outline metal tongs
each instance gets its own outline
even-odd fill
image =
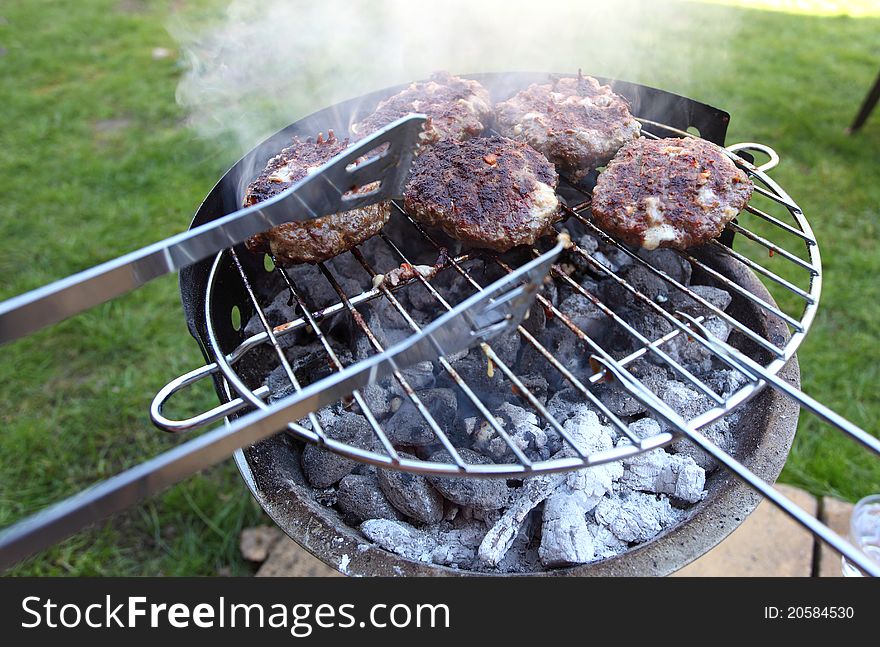
[[[261,203],[238,211],[0,303],[0,344],[16,339],[135,289],[153,279],[197,262],[280,224],[293,221],[304,221],[353,209],[401,196],[426,116],[410,115],[396,121],[349,148],[288,189]],[[381,183],[373,191],[353,193],[355,187],[364,187],[377,182]]]
[[[231,456],[234,451],[272,435],[294,421],[407,366],[462,351],[515,328],[524,319],[552,265],[566,245],[569,237],[562,233],[553,248],[469,298],[410,338],[378,355],[351,366],[268,406],[195,438],[16,523],[0,533],[0,569],[4,569],[94,523]],[[8,342],[134,289],[152,279],[198,261],[284,222],[300,221],[349,210],[401,195],[425,119],[424,115],[412,115],[399,120],[338,155],[313,174],[273,198],[38,289],[0,303],[0,343]],[[350,193],[355,187],[381,182],[370,193]],[[357,160],[372,153],[366,161],[354,165]]]

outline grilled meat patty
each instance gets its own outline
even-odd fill
[[[322,262],[346,251],[375,235],[380,231],[390,216],[390,203],[384,202],[303,222],[286,223],[252,237],[246,241],[247,248],[254,253],[271,253],[281,265]],[[320,134],[316,140],[302,141],[295,137],[292,144],[270,160],[264,170],[247,188],[243,206],[250,206],[274,196],[303,178],[347,148],[348,140],[339,141],[331,130],[326,140]],[[371,185],[360,190],[372,190]]]
[[[500,134],[529,144],[542,153],[573,181],[578,182],[593,169],[608,162],[623,144],[639,137],[640,125],[631,115],[627,101],[593,78],[580,75],[576,78],[568,77],[560,78],[549,84],[534,84],[496,106],[496,129]]]
[[[460,78],[445,72],[437,72],[427,81],[413,83],[403,91],[380,102],[372,114],[351,126],[352,133],[358,140],[398,119],[413,113],[422,113],[429,116],[421,139],[426,145],[442,139],[451,139],[462,141],[480,135],[491,118],[493,111],[488,92],[479,82]]]
[[[425,150],[414,162],[405,192],[405,206],[411,215],[425,225],[439,227],[450,236],[469,245],[503,252],[518,245],[534,243],[539,237],[552,231],[551,224],[559,219],[559,202],[554,190],[559,180],[556,171],[544,156],[526,144],[498,136],[460,141],[442,140]]]
[[[750,199],[753,188],[752,181],[716,145],[698,138],[671,138],[655,140],[642,138],[624,146],[600,175],[593,193],[592,212],[598,227],[628,243],[650,249],[665,247],[685,249],[705,243],[719,235],[726,224],[742,210]]]

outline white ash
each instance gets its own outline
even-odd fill
[[[662,394],[662,399],[675,411],[686,420],[690,420],[715,406],[708,397],[680,382],[669,380]],[[739,412],[735,412],[699,430],[700,433],[704,435],[723,450],[729,452],[734,448],[735,440],[731,430],[736,426],[740,416]],[[678,454],[689,456],[701,467],[708,472],[714,470],[717,466],[717,462],[711,457],[685,437],[676,440],[672,445],[673,450]]]
[[[496,409],[494,417],[497,423],[508,436],[515,446],[531,460],[546,460],[551,454],[548,444],[548,435],[542,427],[537,416],[529,410],[507,402]],[[484,419],[479,425],[476,418],[469,418],[470,423],[466,427],[466,432],[473,437],[474,448],[497,462],[515,460],[515,454],[502,436]]]
[[[623,460],[623,473],[620,479],[621,485],[633,490],[665,494],[689,503],[695,503],[703,498],[706,477],[705,470],[696,464],[692,457],[679,454],[675,455],[670,454],[661,449],[656,449]],[[630,444],[629,438],[621,438],[618,444]]]
[[[652,538],[662,530],[678,520],[683,513],[671,506],[669,499],[664,495],[657,495],[638,492],[631,492],[622,497],[614,496],[603,498],[595,508],[594,515],[599,525],[607,527],[615,537],[626,542],[643,542]]]
[[[585,516],[597,504],[583,492],[571,491],[557,491],[547,499],[544,506],[542,536],[539,553],[542,564],[547,567],[586,563],[592,561],[595,556],[593,537],[589,530]]]
[[[427,563],[431,563],[433,551],[436,547],[436,540],[424,531],[402,521],[383,519],[372,519],[363,522],[360,526],[361,531],[367,539],[390,551],[412,560]]]
[[[521,526],[529,513],[538,505],[551,495],[556,488],[563,484],[566,478],[565,474],[547,474],[524,479],[522,486],[514,497],[511,504],[496,523],[488,530],[479,547],[478,556],[483,565],[496,566],[504,557],[511,548]]]
[[[594,560],[604,559],[615,556],[624,552],[629,549],[630,544],[616,537],[608,527],[592,522],[587,523],[588,528],[593,540]]]
[[[473,521],[461,527],[439,532],[436,535],[437,542],[431,556],[433,563],[462,568],[469,568],[476,565],[476,554],[480,543],[486,531],[486,525],[479,521]]]
[[[478,521],[470,522],[460,527],[448,524],[441,524],[425,529],[420,529],[402,521],[383,519],[374,519],[363,522],[360,526],[360,530],[367,538],[386,549],[409,559],[425,563],[432,563],[459,568],[472,568],[476,566],[476,551],[480,541],[485,532],[485,525]]]

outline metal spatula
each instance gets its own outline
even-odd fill
[[[307,177],[272,198],[47,285],[0,303],[0,344],[16,339],[135,289],[153,279],[196,262],[241,242],[254,235],[286,222],[308,220],[395,198],[401,195],[426,117],[422,115],[410,115],[396,121],[338,155]],[[354,187],[363,187],[376,182],[381,184],[372,192],[349,194]],[[354,166],[355,161],[368,155],[367,160]]]

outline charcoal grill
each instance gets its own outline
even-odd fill
[[[793,400],[877,454],[877,440],[798,391],[795,354],[814,320],[821,291],[821,263],[817,241],[800,207],[767,173],[780,161],[773,149],[751,142],[726,148],[733,160],[752,177],[756,190],[746,210],[710,245],[680,253],[696,273],[730,292],[735,302],[728,311],[720,310],[640,254],[599,230],[590,219],[591,177],[578,185],[562,183],[565,219],[558,227],[585,232],[695,301],[734,330],[730,343],[719,341],[702,325],[703,317],[668,311],[604,263],[574,243],[567,253],[607,278],[673,328],[668,334],[652,339],[627,322],[616,304],[605,303],[569,277],[563,262],[552,267],[552,279],[595,303],[621,334],[631,336],[641,347],[625,357],[616,357],[588,335],[551,301],[539,294],[533,315],[560,320],[588,351],[593,374],[584,378],[567,369],[524,323],[516,333],[557,373],[632,443],[597,453],[579,451],[560,423],[489,344],[482,344],[488,370],[504,376],[538,415],[574,450],[570,457],[539,461],[529,459],[505,432],[475,389],[441,356],[438,364],[514,455],[513,462],[467,464],[401,372],[394,373],[406,397],[417,408],[439,444],[448,449],[450,464],[400,457],[359,391],[351,396],[368,421],[382,450],[366,450],[328,438],[315,414],[287,426],[289,437],[322,445],[342,455],[387,468],[470,477],[519,477],[593,466],[668,445],[684,435],[760,495],[764,495],[816,535],[872,573],[876,571],[852,546],[772,488],[792,440],[798,410]],[[209,363],[170,382],[155,397],[150,412],[156,425],[179,434],[268,405],[267,374],[281,366],[293,392],[306,388],[288,363],[283,347],[288,337],[308,330],[324,347],[323,361],[335,372],[346,368],[321,325],[346,316],[379,354],[382,342],[358,311],[359,306],[384,298],[416,335],[422,327],[396,296],[399,290],[424,289],[434,299],[438,314],[453,308],[433,276],[419,274],[393,287],[377,279],[394,268],[377,266],[370,245],[379,245],[399,263],[415,264],[413,240],[421,252],[440,259],[436,270],[479,292],[485,288],[468,270],[477,259],[509,273],[550,246],[544,240],[524,253],[502,255],[469,251],[445,255],[450,242],[423,228],[395,202],[394,225],[350,253],[370,288],[348,295],[330,263],[318,264],[315,275],[331,285],[336,302],[315,309],[309,302],[309,289],[271,259],[254,256],[238,246],[180,270],[180,291],[189,329]],[[295,500],[283,502],[268,491],[278,483],[280,465],[289,463],[297,448],[281,435],[235,454],[246,482],[261,504],[291,536],[318,553],[322,548],[309,537],[316,520],[328,562],[339,563],[337,540],[361,553],[366,562],[387,564],[384,572],[419,572],[420,567],[363,545],[292,490]],[[236,164],[211,191],[193,219],[194,228],[236,211],[251,175],[295,135],[305,138],[332,129],[342,133],[400,85],[321,110],[273,135]],[[646,137],[702,137],[723,147],[730,115],[689,99],[644,86],[600,78],[628,99]],[[701,553],[719,541],[756,505],[760,497],[744,494],[744,487],[719,476],[698,516],[654,541],[668,546],[699,527],[689,542]],[[647,356],[664,365],[712,404],[691,419],[683,419],[630,372],[634,362]],[[684,334],[746,380],[732,393],[720,394],[675,360],[663,348]],[[735,459],[699,431],[757,397],[760,411],[744,416],[760,429],[774,429],[778,437],[752,437],[752,451]],[[595,386],[607,382],[639,399],[672,430],[640,438],[594,394]],[[213,380],[222,405],[187,420],[173,420],[163,412],[170,397],[208,376]],[[547,74],[509,73],[471,75],[487,87],[497,102],[531,83],[547,81]],[[625,554],[627,568],[597,565],[596,572],[623,572],[640,564],[642,572],[668,573],[696,556],[692,554],[659,567],[647,544]],[[278,324],[271,323],[263,306],[283,288],[300,309],[298,318]],[[734,520],[710,525],[713,503],[731,499],[733,491],[745,497]],[[263,330],[246,336],[241,324],[256,315]],[[752,152],[768,156],[768,162],[756,167]],[[755,276],[760,276],[777,296],[778,303]]]
[[[573,374],[522,324],[517,332],[586,400],[592,403],[632,444],[596,453],[549,461],[530,461],[511,440],[475,392],[443,357],[438,362],[484,419],[508,445],[517,460],[503,464],[478,465],[465,463],[402,374],[396,378],[439,442],[449,450],[454,463],[444,464],[398,457],[384,430],[356,391],[352,397],[365,414],[384,451],[371,451],[329,442],[333,451],[380,466],[425,473],[482,476],[519,476],[596,465],[667,445],[682,433],[744,481],[837,549],[846,549],[839,538],[771,487],[784,460],[763,471],[752,461],[745,465],[720,449],[698,431],[761,394],[768,383],[876,452],[877,441],[796,390],[796,374],[778,375],[793,360],[814,319],[821,291],[821,261],[817,242],[800,206],[767,174],[780,160],[770,147],[751,143],[727,147],[732,157],[755,182],[755,195],[743,214],[726,229],[721,239],[695,251],[681,253],[694,270],[735,296],[734,316],[716,307],[592,224],[589,212],[591,179],[579,186],[564,184],[560,190],[567,219],[559,226],[583,229],[689,296],[734,328],[737,343],[719,343],[697,320],[685,314],[669,312],[575,244],[570,252],[597,272],[608,277],[674,327],[669,334],[649,340],[624,320],[611,304],[604,303],[570,278],[560,264],[553,268],[553,279],[595,302],[619,328],[642,344],[640,350],[622,358],[614,358],[542,295],[537,296],[540,308],[565,324],[590,353],[594,371],[587,380]],[[379,353],[383,347],[356,308],[374,299],[387,299],[417,334],[419,327],[390,288],[382,284],[357,294],[346,294],[328,263],[317,267],[339,297],[334,304],[313,311],[304,298],[304,290],[281,267],[233,248],[182,272],[180,286],[188,324],[210,363],[173,381],[158,393],[151,410],[155,424],[177,434],[254,407],[265,407],[267,372],[281,363],[294,390],[302,387],[286,362],[279,339],[308,328],[321,341],[335,370],[343,367],[325,338],[320,324],[333,317],[350,316]],[[237,207],[252,169],[258,169],[295,134],[303,138],[331,128],[341,133],[400,85],[317,112],[274,135],[233,167],[211,192],[193,220],[195,226]],[[655,89],[602,78],[629,101],[646,137],[701,137],[723,146],[730,115],[697,102]],[[712,406],[690,420],[681,419],[626,369],[632,362],[650,353],[712,402]],[[684,334],[747,378],[742,386],[724,397],[665,354],[664,345]],[[677,432],[639,438],[595,396],[592,387],[610,379],[646,403]],[[163,405],[175,392],[210,375],[224,404],[188,420],[171,420],[163,415]],[[286,286],[303,315],[279,326],[270,326],[261,306],[272,293],[264,290],[268,266],[276,276],[274,283]],[[565,430],[489,344],[483,346],[488,366],[506,377],[548,424],[570,443]],[[547,81],[547,74],[473,74],[498,101],[533,82]],[[516,263],[496,254],[468,253],[450,257],[444,268],[477,291],[483,288],[468,272],[468,262],[477,257],[488,259],[504,271],[511,271]],[[278,508],[260,490],[259,447],[237,453],[236,459],[249,486],[266,509],[278,520]],[[396,202],[395,216],[409,233],[437,255],[447,242],[422,227]],[[322,444],[327,441],[314,415],[307,424],[290,423],[288,431],[295,437]],[[237,307],[242,320],[257,312],[264,330],[249,337],[236,330],[228,313]],[[428,277],[416,276],[409,282],[431,292],[439,312],[452,307]],[[400,263],[416,262],[387,229],[379,238]],[[392,268],[376,268],[364,249],[351,251],[366,276],[371,278]],[[757,281],[742,278],[745,273],[762,277],[784,299],[778,304],[766,290],[756,288]],[[751,153],[764,154],[769,161],[755,167]],[[252,361],[254,351],[268,346],[273,350]],[[717,542],[733,528],[725,528]]]

